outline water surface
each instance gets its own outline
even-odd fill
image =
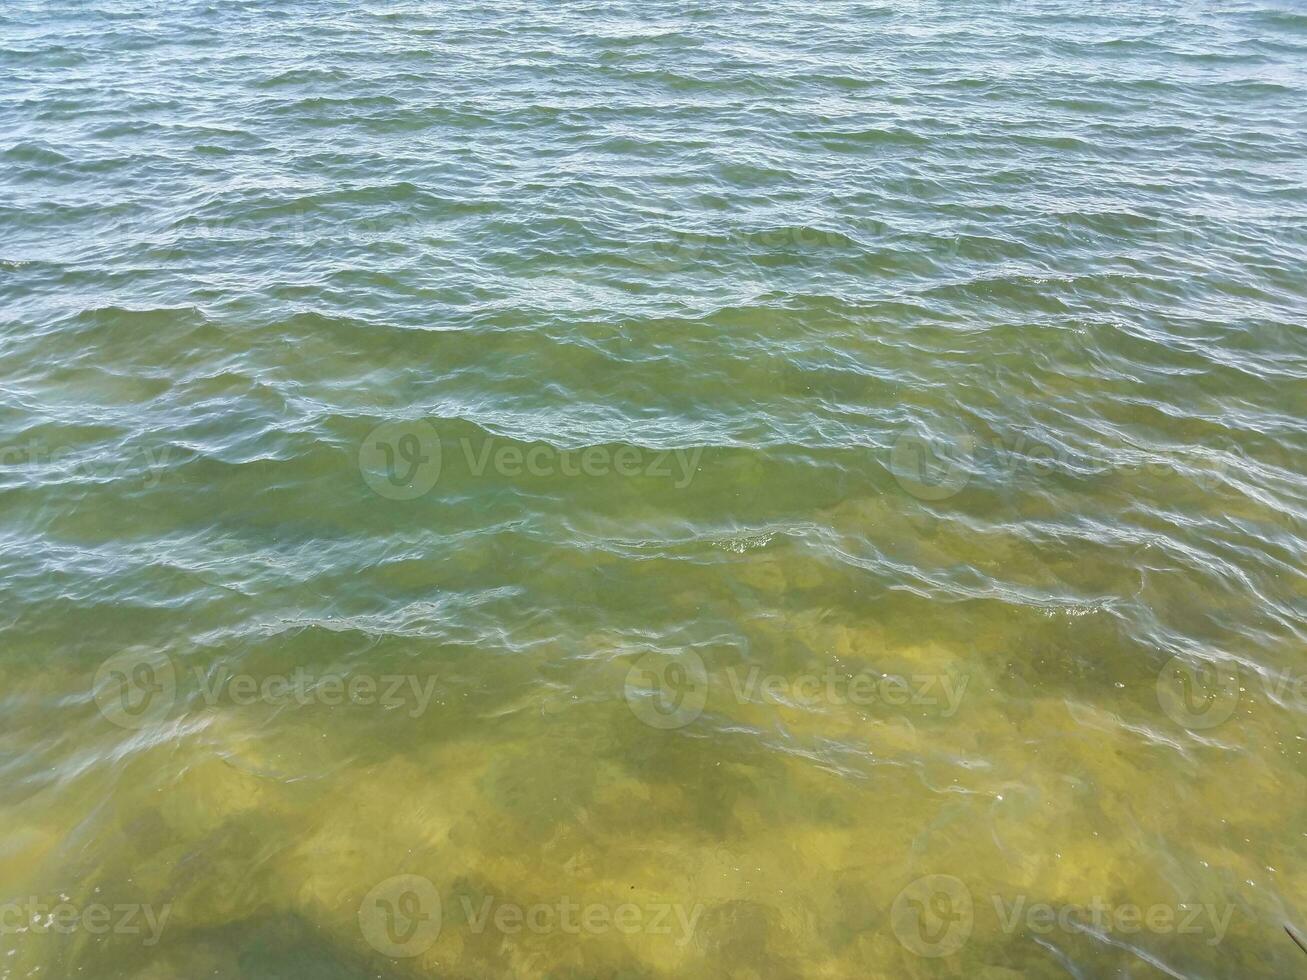
[[[0,623],[0,977],[521,978],[1288,977],[1307,966],[1283,925],[1307,934],[1304,737],[1307,617],[1307,14],[1292,0],[677,3],[10,0],[0,13]]]

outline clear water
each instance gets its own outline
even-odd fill
[[[464,978],[1291,977],[1307,966],[1284,926],[1307,935],[1307,657],[1307,12],[1293,0],[675,3],[10,0],[0,10],[0,978]]]

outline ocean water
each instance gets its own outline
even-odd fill
[[[729,978],[1272,978],[1307,970],[1287,927],[1307,936],[1307,11],[1295,0],[913,0],[744,3],[6,0],[0,22],[0,978]]]

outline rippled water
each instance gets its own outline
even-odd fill
[[[11,0],[0,9],[0,623],[0,977],[562,978],[1287,977],[1307,967],[1284,927],[1307,934],[1307,658],[1307,279],[1307,12],[1293,0],[678,3]]]

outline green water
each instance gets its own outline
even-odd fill
[[[0,19],[0,978],[727,978],[1281,978],[1307,969],[1285,926],[1307,936],[1307,287],[1307,13],[1292,0],[677,3],[9,0]]]

